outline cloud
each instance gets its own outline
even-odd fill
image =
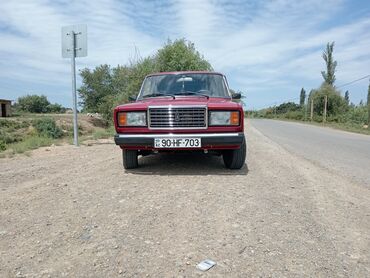
[[[235,89],[245,91],[248,97],[246,102],[252,107],[262,107],[274,101],[281,101],[297,96],[301,87],[308,89],[319,86],[322,81],[320,71],[325,68],[321,55],[326,43],[330,41],[336,41],[335,57],[338,62],[337,82],[342,84],[368,74],[370,33],[369,7],[357,7],[350,1],[335,0],[321,1],[316,0],[304,1],[273,0],[267,1],[186,0],[150,1],[120,1],[116,0],[64,1],[25,0],[4,2],[0,4],[0,41],[0,96],[12,98],[31,92],[44,93],[67,106],[70,101],[70,71],[69,60],[61,59],[60,38],[61,26],[81,23],[88,24],[88,57],[77,59],[78,68],[95,66],[106,63],[111,65],[124,64],[134,55],[136,47],[142,56],[153,55],[168,39],[185,38],[195,43],[196,48],[209,60],[216,70],[223,72],[228,76],[230,85]],[[354,100],[358,102],[366,91],[366,82],[361,82],[350,87]]]

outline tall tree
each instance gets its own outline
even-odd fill
[[[349,92],[348,89],[345,93],[345,96],[344,97],[347,104],[348,106],[350,102],[349,96]]]
[[[321,73],[325,82],[326,83],[334,87],[334,83],[336,79],[335,74],[337,63],[337,61],[334,61],[333,54],[334,46],[334,42],[330,43],[327,43],[326,50],[324,51],[322,56],[326,64],[326,71],[322,71]]]
[[[302,87],[300,94],[300,106],[303,107],[305,105],[306,93],[305,89],[303,88]]]
[[[207,71],[212,70],[212,67],[208,61],[196,50],[193,43],[184,39],[178,39],[173,42],[169,39],[167,43],[163,48],[158,50],[156,56],[156,70],[160,72],[167,71],[199,70],[203,70]]]

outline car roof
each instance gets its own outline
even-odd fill
[[[165,75],[171,75],[188,74],[215,74],[219,75],[224,76],[224,74],[218,72],[206,71],[174,71],[172,72],[163,72],[153,73],[146,76],[148,77],[152,76]]]

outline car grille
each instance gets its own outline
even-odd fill
[[[194,128],[203,129],[207,128],[207,107],[175,107],[172,106],[168,107],[149,107],[149,128],[166,129],[179,129]]]

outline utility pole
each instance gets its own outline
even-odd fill
[[[304,104],[305,102],[304,107],[304,120],[307,121],[307,116],[308,102],[306,104],[306,96],[305,99]]]
[[[310,117],[310,121],[313,121],[313,98],[311,98],[311,106]]]
[[[328,98],[327,100],[327,95],[325,95],[324,98],[324,106],[323,119],[323,123],[327,122],[326,121],[327,111],[327,104]]]

